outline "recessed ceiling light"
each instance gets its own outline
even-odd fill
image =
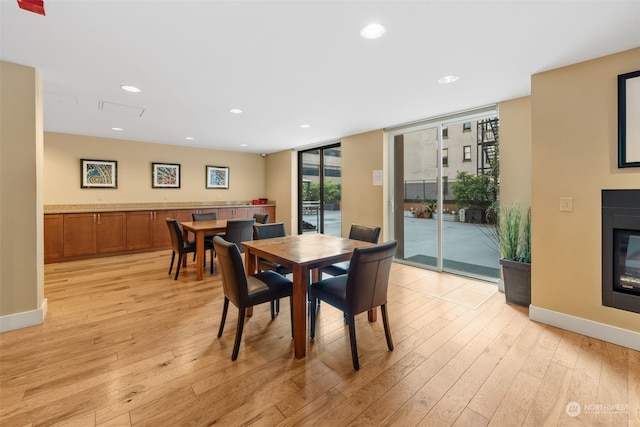
[[[385,33],[385,29],[382,25],[375,23],[371,23],[362,28],[360,32],[361,36],[370,39],[375,39],[381,37]]]
[[[309,128],[312,127],[308,124],[302,124],[298,127],[303,128]]]
[[[438,81],[438,83],[443,84],[453,83],[459,79],[459,77],[454,75],[450,75],[442,77]]]
[[[194,138],[192,137],[185,137],[186,140],[194,140]]]
[[[137,93],[141,91],[140,89],[134,86],[128,85],[122,85],[121,88],[126,91],[130,92]]]
[[[245,144],[240,144],[242,148],[243,147],[247,147],[249,145]]]
[[[123,131],[123,128],[116,127],[112,127],[112,130],[117,131]]]
[[[230,113],[237,114],[241,114],[242,112],[242,110],[237,108],[233,108],[229,110]]]

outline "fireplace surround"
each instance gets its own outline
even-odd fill
[[[602,302],[604,306],[640,313],[640,190],[602,190]]]

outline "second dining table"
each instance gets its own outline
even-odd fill
[[[185,242],[189,240],[188,237],[189,232],[195,233],[196,247],[196,280],[203,280],[204,261],[205,257],[204,243],[205,235],[210,234],[222,233],[226,231],[227,224],[227,220],[207,220],[203,221],[180,222],[183,232],[183,238]],[[186,263],[186,257],[183,257],[183,263]],[[212,258],[211,263],[215,262]]]
[[[294,352],[296,358],[305,358],[306,352],[307,287],[309,283],[309,276],[311,271],[338,262],[350,260],[356,248],[371,246],[373,243],[315,233],[241,242],[245,249],[245,263],[248,274],[254,274],[257,269],[257,259],[262,258],[282,265],[290,269],[293,273],[293,292],[292,296],[293,308],[293,324]]]

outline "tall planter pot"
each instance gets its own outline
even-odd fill
[[[531,264],[509,260],[502,258],[499,261],[502,268],[503,279],[505,291],[506,302],[512,304],[528,308],[531,303]]]

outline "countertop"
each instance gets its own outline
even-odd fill
[[[116,203],[94,204],[76,204],[54,205],[44,205],[43,209],[45,214],[77,213],[96,212],[138,211],[147,210],[195,209],[214,208],[262,207],[273,206],[276,204],[270,201],[266,204],[253,205],[249,202],[244,201],[233,201],[229,202],[165,202],[143,203]]]

